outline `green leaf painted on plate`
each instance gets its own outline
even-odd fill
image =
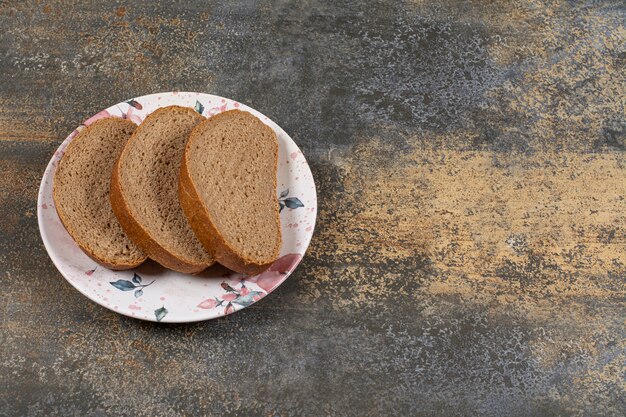
[[[121,280],[121,279],[114,282],[110,282],[111,285],[118,289],[122,291],[130,291],[136,288],[136,287],[131,281],[125,280]]]
[[[138,298],[142,296],[143,294],[143,290],[141,289],[137,289],[134,293],[135,298]]]
[[[255,296],[264,295],[264,293],[257,291],[250,291],[247,295],[243,296],[240,296],[234,300],[232,302],[240,305],[244,307],[246,307],[250,305],[254,302],[254,298]]]
[[[303,203],[296,197],[289,197],[284,200],[284,204],[289,208],[294,209],[301,207],[304,207]]]
[[[195,105],[195,109],[201,116],[204,111],[204,106],[197,100]]]
[[[168,313],[168,311],[164,306],[154,311],[156,319],[159,323]]]
[[[134,273],[132,280],[134,283],[139,284],[142,282],[142,279],[138,274]]]

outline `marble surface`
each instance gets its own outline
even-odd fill
[[[205,415],[332,416],[617,416],[626,415],[626,83],[626,7],[619,1],[463,1],[341,2],[301,1],[169,2],[144,0],[133,2],[8,1],[0,4],[0,306],[0,415],[151,416]],[[281,125],[303,149],[316,179],[319,207],[316,235],[300,267],[273,295],[228,318],[187,325],[157,325],[120,316],[85,299],[60,276],[45,252],[37,229],[36,196],[43,170],[57,146],[82,120],[111,104],[140,95],[172,90],[205,92],[230,97],[258,109]]]

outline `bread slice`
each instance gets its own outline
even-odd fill
[[[154,111],[142,122],[126,145],[118,160],[112,175],[111,188],[111,202],[113,209],[126,233],[149,257],[166,267],[183,273],[197,273],[214,263],[213,257],[207,253],[192,231],[187,220],[182,211],[178,198],[178,188],[180,165],[186,142],[192,129],[205,118],[190,108],[175,106],[169,106]]]
[[[109,199],[109,193],[111,174],[115,163],[124,146],[136,128],[135,124],[127,120],[113,117],[99,120],[79,133],[67,147],[56,171],[53,182],[53,197],[58,215],[66,229],[81,249],[94,260],[108,268],[120,270],[133,268],[141,264],[146,258],[145,254],[127,237],[114,214]]]
[[[268,267],[277,259],[281,245],[281,235],[278,200],[276,194],[278,151],[278,140],[273,130],[250,113],[237,110],[233,110],[216,115],[198,125],[191,134],[184,153],[181,170],[179,190],[181,204],[193,230],[205,247],[219,263],[235,271],[250,275],[258,274]]]

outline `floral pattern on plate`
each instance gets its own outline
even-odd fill
[[[317,201],[314,181],[306,160],[295,143],[278,125],[262,114],[236,101],[213,95],[191,92],[169,92],[133,98],[110,107],[89,118],[67,137],[54,154],[42,178],[38,199],[38,220],[43,242],[53,262],[67,281],[88,298],[109,309],[128,316],[156,322],[190,322],[211,319],[233,313],[249,306],[267,296],[288,277],[302,259],[312,237],[317,213]],[[238,109],[252,113],[274,130],[279,140],[279,157],[277,195],[279,202],[283,243],[278,260],[263,273],[252,277],[234,273],[216,265],[197,275],[187,275],[166,269],[150,261],[130,271],[111,271],[97,264],[81,251],[60,223],[52,198],[52,184],[57,165],[66,147],[82,129],[99,119],[107,117],[121,117],[139,124],[151,111],[170,105],[188,106],[207,117],[232,109]]]

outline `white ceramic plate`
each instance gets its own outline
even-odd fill
[[[269,294],[286,279],[299,263],[309,244],[314,230],[317,208],[316,190],[311,171],[300,149],[278,125],[259,112],[235,101],[217,96],[192,92],[169,92],[138,97],[112,106],[88,119],[65,139],[50,161],[42,179],[38,197],[38,222],[43,242],[54,264],[71,285],[91,300],[111,310],[134,318],[163,322],[191,322],[216,318],[243,309]],[[207,117],[232,109],[238,109],[252,113],[274,130],[279,140],[278,188],[276,192],[280,202],[283,245],[278,260],[265,272],[257,276],[249,277],[234,273],[217,265],[196,276],[184,274],[166,269],[150,261],[135,269],[126,271],[113,271],[100,266],[81,251],[61,224],[52,199],[53,178],[59,161],[66,147],[81,129],[100,118],[112,116],[127,118],[138,124],[152,111],[169,105],[189,106]]]

